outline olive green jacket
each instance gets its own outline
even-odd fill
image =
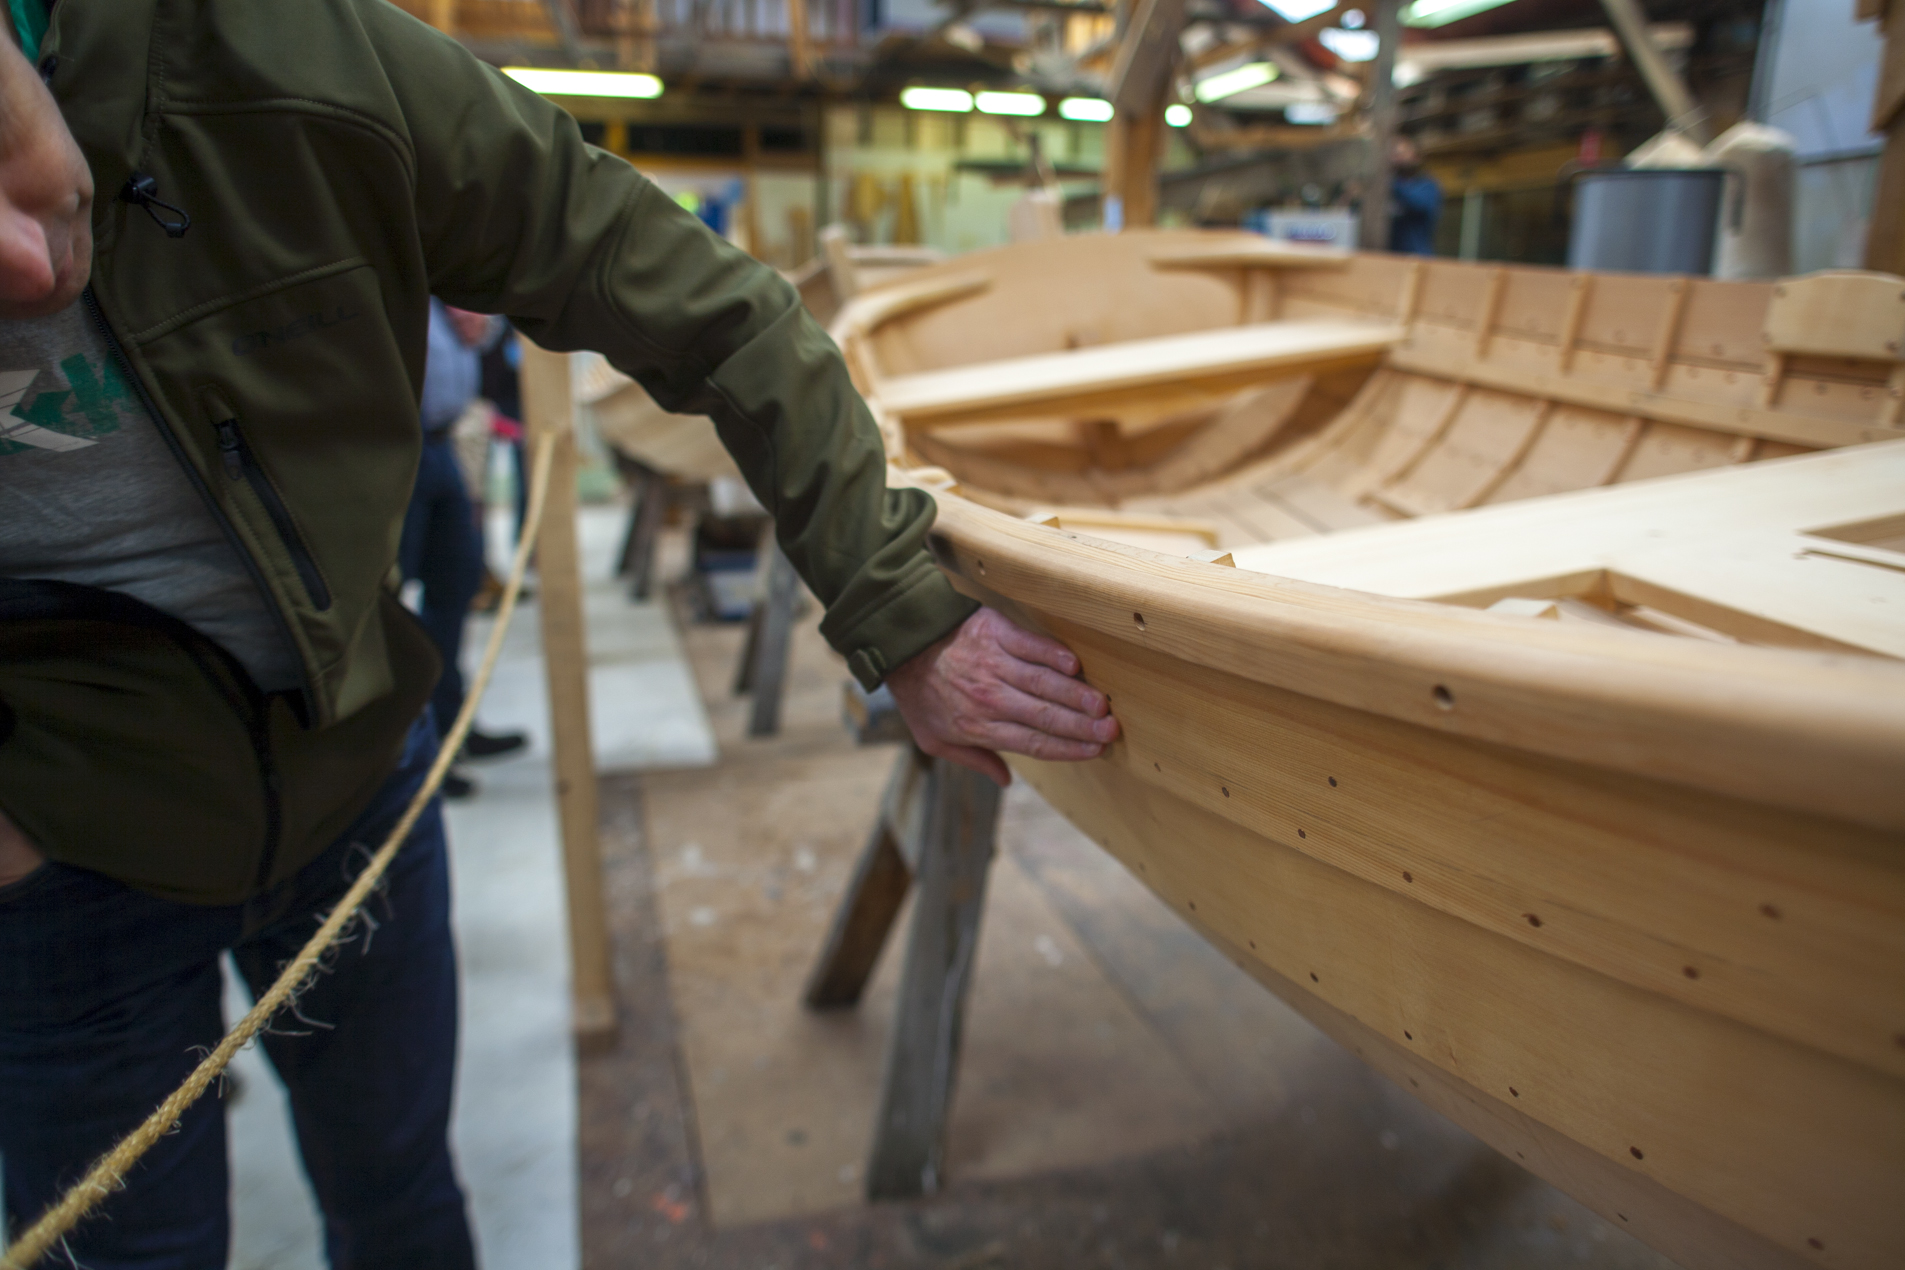
[[[223,903],[286,875],[344,826],[393,761],[428,655],[385,589],[416,467],[428,297],[508,318],[544,348],[599,350],[672,411],[708,414],[769,513],[788,557],[828,610],[821,630],[868,687],[971,612],[923,550],[934,508],[923,492],[886,489],[881,441],[836,348],[777,274],[722,241],[618,158],[584,143],[572,118],[383,0],[66,0],[54,7],[39,64],[97,182],[92,304],[182,461],[252,566],[304,667],[305,689],[247,724],[278,736],[279,842],[260,849],[104,841],[118,822],[56,805],[95,781],[123,780],[114,762],[164,771],[147,732],[114,733],[95,702],[60,705],[74,668],[2,672],[0,760],[0,801],[57,859],[93,867],[162,894]],[[42,659],[93,645],[16,626]],[[181,237],[165,231],[175,212],[127,198],[137,180],[192,221]],[[149,802],[163,809],[175,793],[154,787]]]

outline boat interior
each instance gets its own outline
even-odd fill
[[[1684,479],[1871,442],[1905,441],[1905,282],[1888,275],[1840,271],[1769,283],[1582,272],[1304,249],[1249,236],[1161,231],[1024,244],[965,256],[869,289],[842,310],[833,330],[881,421],[894,462],[973,501],[1070,531],[1269,573],[1552,620],[1610,622],[1689,637],[1905,655],[1905,493],[1899,444],[1857,466],[1788,461],[1750,479]],[[1661,564],[1675,550],[1687,561],[1711,556],[1718,534],[1728,570]]]

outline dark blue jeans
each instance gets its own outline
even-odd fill
[[[445,666],[430,701],[441,733],[451,727],[464,702],[464,683],[460,668],[461,645],[470,606],[481,585],[484,559],[481,533],[452,441],[446,435],[425,438],[416,483],[403,526],[399,557],[404,577],[422,582],[421,621],[437,647]]]
[[[222,1035],[220,953],[230,949],[254,996],[263,992],[348,887],[408,803],[437,751],[435,731],[426,714],[412,729],[401,765],[351,831],[293,879],[244,906],[206,908],[160,900],[88,871],[51,863],[0,891],[0,1152],[6,1213],[16,1234],[99,1156],[154,1109]],[[263,1038],[264,1049],[289,1091],[303,1163],[322,1207],[329,1263],[338,1270],[468,1270],[475,1265],[464,1202],[447,1147],[457,1020],[456,964],[450,925],[446,842],[440,807],[434,802],[412,833],[348,943],[333,950],[327,970]],[[229,1235],[225,1113],[215,1089],[187,1111],[177,1132],[160,1139],[127,1180],[68,1240],[72,1255],[89,1270],[219,1270],[227,1263]]]

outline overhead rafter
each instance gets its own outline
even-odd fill
[[[1683,133],[1698,144],[1705,145],[1712,136],[1704,110],[1697,103],[1679,75],[1668,62],[1650,32],[1646,18],[1636,0],[1600,0],[1629,59],[1639,72],[1666,118],[1668,127]]]

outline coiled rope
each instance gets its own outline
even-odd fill
[[[0,1255],[3,1270],[27,1270],[54,1248],[90,1211],[123,1185],[124,1177],[156,1141],[171,1131],[181,1116],[220,1075],[238,1051],[249,1043],[318,971],[320,960],[344,931],[381,878],[442,781],[472,724],[474,713],[495,669],[542,523],[557,434],[545,430],[535,441],[529,502],[524,527],[484,656],[463,706],[417,794],[368,865],[323,924],[247,1014],[155,1111],[97,1162],[86,1175]]]

